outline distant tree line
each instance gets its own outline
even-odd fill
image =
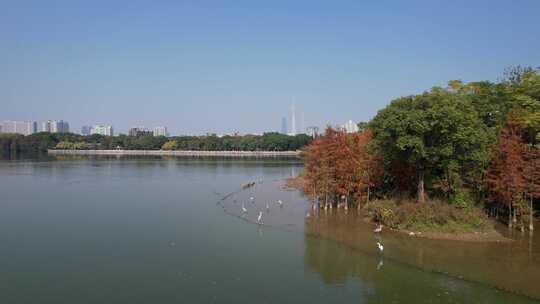
[[[87,136],[68,133],[50,133],[42,132],[26,136],[15,134],[0,134],[0,153],[4,154],[31,153],[42,153],[50,149],[116,149],[139,150],[177,150],[240,151],[285,151],[302,149],[311,142],[311,137],[304,134],[293,136],[277,133],[267,133],[260,135],[227,136],[219,137],[215,135],[201,136],[184,136],[170,137],[146,135],[142,136],[128,136],[124,135],[114,136],[91,135]]]

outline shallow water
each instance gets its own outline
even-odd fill
[[[303,166],[299,160],[226,160],[179,158],[76,158],[48,158],[40,161],[0,161],[0,303],[200,303],[284,303],[299,302],[322,303],[335,302],[376,303],[528,303],[535,300],[492,287],[497,286],[538,298],[532,279],[538,282],[538,242],[535,237],[529,245],[527,237],[512,244],[475,244],[411,239],[406,236],[383,233],[381,239],[385,246],[384,256],[377,252],[371,226],[362,222],[353,212],[313,215],[309,203],[298,192],[280,190],[282,179],[299,173]],[[252,188],[239,192],[241,183],[263,180]],[[263,213],[261,226],[256,223],[259,210]],[[248,213],[241,212],[242,202]]]

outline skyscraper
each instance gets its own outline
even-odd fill
[[[287,121],[286,117],[282,117],[281,124],[281,133],[283,134],[287,134],[288,132],[287,125]]]
[[[16,134],[29,135],[37,132],[37,123],[33,121],[12,121],[6,120],[8,121],[3,121],[1,124],[1,133],[12,133]]]
[[[47,121],[42,123],[42,131],[44,132],[57,133],[69,133],[69,124],[67,121],[59,120],[60,121],[53,120],[49,120]]]
[[[354,133],[359,131],[358,125],[356,123],[351,120],[348,121],[348,122],[341,126],[341,129],[345,131],[347,133]]]
[[[154,133],[150,130],[146,128],[142,127],[131,127],[128,132],[129,136],[148,136],[148,135],[152,136],[153,134]]]
[[[114,134],[113,127],[110,125],[95,125],[95,126],[91,128],[90,133],[93,134],[97,134],[105,136],[113,136]]]
[[[161,126],[159,127],[155,127],[153,131],[153,135],[156,136],[166,136],[166,138],[169,134],[168,133],[167,127]]]
[[[81,134],[84,136],[87,136],[91,134],[91,131],[92,127],[90,126],[82,126],[81,130]]]
[[[319,128],[316,126],[311,126],[306,128],[307,134],[313,138],[317,137],[318,136]]]

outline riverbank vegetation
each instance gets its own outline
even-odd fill
[[[124,135],[114,136],[107,136],[97,135],[85,136],[73,134],[47,133],[43,132],[26,136],[15,134],[0,134],[0,153],[5,154],[38,153],[42,153],[50,149],[74,149],[78,150],[93,149],[104,150],[115,149],[138,150],[183,150],[206,151],[293,151],[301,149],[311,142],[311,137],[304,134],[292,136],[276,133],[267,133],[260,135],[227,136],[219,137],[215,135],[201,136],[184,136],[170,137],[146,135],[142,136],[128,136]]]
[[[532,217],[540,196],[540,71],[530,68],[514,67],[505,72],[504,79],[496,83],[484,81],[467,83],[457,80],[450,81],[447,87],[435,87],[421,94],[397,98],[375,116],[360,133],[349,134],[329,128],[305,150],[305,169],[302,186],[305,191],[325,208],[350,207],[365,208],[374,220],[395,228],[453,230],[483,229],[488,223],[486,214],[503,221],[511,227],[534,230]]]

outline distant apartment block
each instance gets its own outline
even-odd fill
[[[146,128],[142,127],[132,127],[134,128],[130,128],[128,133],[130,137],[131,136],[144,136],[153,135],[153,132],[150,130]]]
[[[167,127],[155,127],[153,131],[153,135],[156,136],[164,136],[168,137],[169,136],[168,132]]]
[[[288,132],[287,123],[287,119],[286,117],[282,117],[281,124],[281,133],[283,134],[287,134]]]
[[[42,130],[43,132],[56,133],[69,133],[69,124],[67,121],[59,120],[60,121],[54,120],[49,120],[47,121],[42,123]]]
[[[311,126],[306,128],[307,132],[307,134],[313,138],[316,138],[318,136],[319,132],[319,128],[316,126]]]
[[[110,125],[94,125],[90,130],[90,135],[97,134],[105,136],[112,136],[114,135],[114,131],[112,126]]]
[[[351,120],[350,120],[339,128],[341,128],[341,129],[347,133],[354,133],[359,131],[358,125],[354,122]]]
[[[92,127],[90,126],[82,126],[81,129],[81,135],[86,136],[87,136],[91,135],[91,131]]]
[[[10,133],[26,135],[30,135],[37,132],[37,122],[33,121],[13,121],[8,120],[1,122],[0,128],[0,132],[3,133]]]

